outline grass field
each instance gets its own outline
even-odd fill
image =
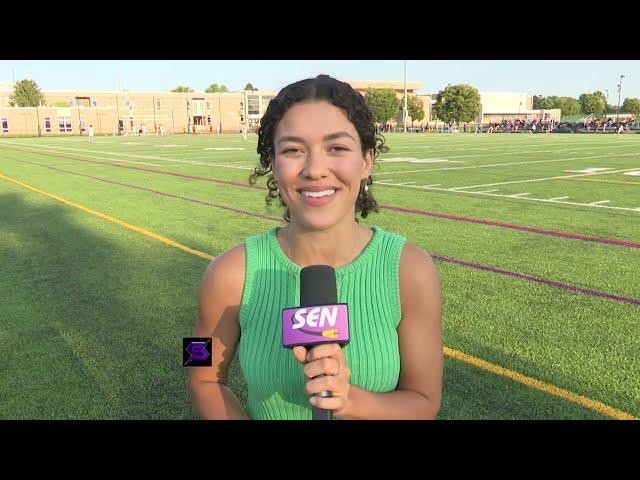
[[[402,234],[429,252],[436,261],[443,285],[445,366],[441,419],[604,419],[640,418],[640,135],[502,134],[387,134],[390,151],[379,159],[372,190],[383,209],[362,222]],[[192,336],[200,278],[211,257],[281,222],[281,209],[265,207],[264,180],[255,188],[247,187],[247,178],[257,160],[255,134],[246,142],[238,135],[184,137],[97,137],[92,145],[84,137],[0,138],[0,419],[197,419],[190,403],[186,369],[182,365],[182,337]],[[230,382],[242,402],[247,392],[235,358]]]

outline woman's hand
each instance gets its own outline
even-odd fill
[[[304,374],[309,379],[306,384],[305,393],[312,394],[329,391],[333,397],[311,397],[310,402],[316,407],[333,411],[334,416],[339,417],[349,408],[349,396],[351,371],[348,367],[345,354],[337,343],[317,345],[309,350],[302,346],[293,347],[293,354],[298,361],[304,364]]]

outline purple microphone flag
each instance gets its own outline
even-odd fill
[[[323,305],[289,308],[282,310],[283,333],[283,346],[288,347],[302,345],[306,346],[327,343],[334,343],[345,344],[349,342],[349,321],[347,304]]]

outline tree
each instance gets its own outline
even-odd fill
[[[367,89],[365,93],[365,99],[367,102],[372,113],[374,122],[381,123],[385,123],[390,120],[395,119],[398,111],[401,105],[400,99],[398,99],[394,90],[390,89]]]
[[[213,83],[215,84],[212,84],[208,87],[205,90],[206,93],[228,92],[228,88],[224,85],[218,85],[217,83]]]
[[[606,98],[604,94],[600,91],[596,91],[595,93],[589,94],[584,93],[580,95],[579,99],[582,109],[582,113],[589,115],[589,114],[598,113],[604,112],[606,105]]]
[[[626,113],[640,114],[640,98],[626,98],[621,108],[621,112]]]
[[[581,110],[581,106],[580,102],[576,99],[571,97],[559,97],[554,107],[561,109],[561,114],[565,116],[568,115],[574,115],[579,114]]]
[[[579,114],[581,110],[581,104],[577,99],[569,97],[564,97],[552,96],[546,97],[538,95],[533,97],[533,109],[544,109],[548,110],[553,109],[560,109],[562,116]]]
[[[480,112],[481,106],[481,100],[480,95],[477,89],[470,85],[461,84],[455,85],[447,85],[444,90],[437,93],[435,107],[438,118],[448,123],[470,122],[477,118]]]
[[[251,83],[247,83],[245,87],[244,86],[244,90],[251,91],[256,91],[259,89],[254,87],[253,86]]]
[[[420,121],[424,118],[425,114],[424,109],[424,103],[415,96],[407,96],[407,106],[408,114],[411,118],[412,122],[412,126],[415,121]],[[401,100],[401,110],[404,105],[404,96]]]
[[[533,101],[533,109],[543,109],[547,110],[555,108],[559,108],[554,106],[555,102],[556,102],[558,97],[553,96],[549,97],[539,96],[534,96]]]
[[[44,103],[44,96],[35,81],[28,79],[18,81],[15,85],[14,90],[9,99],[9,106],[28,107],[34,107]]]
[[[179,86],[171,90],[173,92],[193,92],[194,90],[187,86]]]

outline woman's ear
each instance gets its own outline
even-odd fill
[[[363,158],[362,173],[362,178],[367,179],[371,174],[373,166],[374,156],[374,149],[369,149]]]

